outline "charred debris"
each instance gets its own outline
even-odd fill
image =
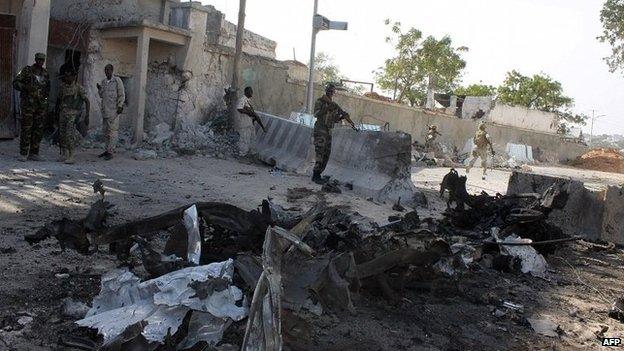
[[[457,281],[474,269],[492,269],[547,278],[546,256],[557,246],[572,240],[546,220],[552,210],[564,207],[569,194],[564,183],[554,184],[542,194],[499,195],[468,194],[464,178],[451,171],[442,182],[440,195],[449,190],[448,208],[441,218],[420,218],[416,211],[389,218],[387,223],[377,223],[345,207],[331,206],[321,201],[305,212],[300,208],[284,208],[268,199],[255,210],[248,211],[226,203],[204,202],[189,204],[155,216],[115,225],[108,224],[113,205],[106,201],[104,185],[99,181],[94,184],[94,192],[100,196],[83,219],[64,218],[52,222],[24,238],[31,244],[53,237],[57,239],[62,249],[71,249],[87,256],[106,246],[120,260],[120,268],[102,275],[100,292],[83,318],[76,321],[79,330],[60,337],[60,344],[84,350],[205,350],[220,344],[229,327],[238,326],[227,340],[243,350],[279,350],[301,338],[296,327],[303,318],[298,314],[319,315],[325,313],[356,314],[358,310],[353,295],[382,296],[390,304],[400,303],[406,290],[421,290],[434,280]]]

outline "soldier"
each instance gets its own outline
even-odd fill
[[[40,161],[39,148],[43,133],[44,122],[48,107],[48,100],[50,89],[50,81],[48,71],[43,67],[47,56],[43,53],[37,53],[35,56],[35,63],[31,66],[24,67],[18,74],[13,82],[14,88],[20,92],[21,127],[20,138],[20,153],[19,160],[23,162],[29,159],[35,161]]]
[[[119,125],[119,116],[123,111],[123,106],[125,102],[125,91],[122,80],[117,76],[113,75],[114,69],[113,65],[109,64],[104,68],[106,78],[102,80],[101,84],[97,84],[98,94],[102,100],[101,107],[103,122],[103,131],[105,139],[105,151],[97,157],[107,160],[112,159],[114,154],[117,142]]]
[[[59,117],[59,124],[61,155],[60,161],[69,164],[74,164],[74,150],[76,142],[76,129],[75,127],[76,121],[80,114],[84,103],[86,110],[85,119],[89,120],[90,103],[82,86],[76,82],[76,75],[74,71],[68,69],[62,77],[62,82],[59,91],[56,107]]]
[[[482,179],[485,180],[487,169],[488,145],[492,155],[495,155],[491,141],[489,136],[486,131],[486,127],[485,123],[481,123],[477,131],[473,140],[476,147],[472,152],[473,157],[466,169],[467,174],[473,166],[477,159],[477,158],[481,158],[481,165],[483,169],[483,174]]]
[[[335,93],[335,86],[331,84],[327,86],[325,94],[316,101],[314,108],[314,115],[316,119],[313,132],[316,160],[313,172],[312,181],[318,184],[323,184],[321,176],[327,165],[330,156],[331,148],[331,131],[335,124],[344,119],[355,129],[357,130],[354,123],[350,118],[349,114],[343,110],[332,100]]]
[[[426,147],[428,152],[434,152],[436,158],[437,157],[442,153],[442,151],[440,145],[437,141],[437,137],[442,135],[437,131],[437,125],[433,125],[429,127],[429,128],[425,144]]]

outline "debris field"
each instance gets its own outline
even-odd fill
[[[315,187],[295,186],[286,189],[279,201],[272,198],[242,207],[240,201],[189,201],[186,197],[122,215],[128,204],[117,203],[112,180],[94,179],[90,194],[81,198],[91,206],[51,212],[23,227],[1,229],[23,242],[2,248],[0,261],[10,271],[23,270],[32,281],[8,283],[0,292],[4,304],[0,309],[0,349],[17,350],[399,350],[600,349],[600,338],[622,335],[623,328],[621,263],[622,251],[613,245],[592,243],[568,236],[547,220],[550,212],[565,205],[568,193],[564,183],[556,184],[541,194],[469,194],[465,178],[452,170],[441,182],[440,192],[426,192],[429,208],[408,209],[399,203],[371,205],[392,208],[392,215],[377,220],[359,213],[357,207],[332,202],[337,195]],[[240,178],[263,169],[255,166],[239,173]]]

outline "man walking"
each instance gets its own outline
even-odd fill
[[[473,140],[476,147],[472,152],[473,157],[466,169],[466,173],[469,173],[470,170],[474,165],[477,159],[477,158],[481,158],[481,165],[483,169],[483,173],[482,180],[485,180],[487,169],[488,145],[492,155],[495,155],[491,141],[489,136],[486,131],[486,127],[485,123],[481,123],[477,131]]]
[[[105,139],[105,151],[97,157],[107,160],[112,159],[114,154],[117,142],[119,125],[119,116],[123,111],[123,107],[125,100],[125,91],[122,80],[117,76],[113,75],[114,69],[113,65],[109,64],[104,68],[106,78],[102,80],[101,84],[97,84],[98,93],[101,99],[101,107],[103,122],[103,131]]]
[[[330,84],[326,88],[325,94],[316,101],[314,108],[314,115],[316,118],[313,133],[316,160],[313,171],[312,181],[318,184],[323,184],[321,176],[328,163],[331,151],[331,131],[336,123],[344,119],[355,129],[356,128],[348,113],[343,110],[332,100],[336,90],[334,85]]]
[[[40,143],[43,136],[44,121],[47,113],[50,88],[50,80],[48,72],[44,67],[46,56],[43,52],[35,54],[35,63],[31,66],[24,67],[18,74],[13,82],[13,87],[20,92],[21,127],[20,136],[20,155],[18,159],[23,162],[27,160],[40,161],[39,150]]]

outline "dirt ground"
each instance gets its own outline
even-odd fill
[[[320,187],[303,176],[275,171],[265,166],[242,160],[195,156],[139,161],[134,160],[124,151],[109,163],[96,158],[99,150],[81,151],[76,165],[65,165],[53,161],[20,163],[15,158],[17,143],[0,141],[0,331],[0,350],[66,350],[57,344],[59,335],[77,330],[72,320],[60,313],[62,299],[69,297],[88,304],[98,292],[101,274],[117,266],[118,262],[104,250],[87,257],[70,250],[63,252],[54,238],[30,247],[23,239],[24,234],[33,232],[52,219],[82,217],[96,198],[91,183],[100,178],[108,190],[107,200],[116,205],[111,225],[156,214],[197,201],[222,201],[250,210],[257,207],[264,198],[271,197],[278,203],[290,206],[310,207],[314,197],[288,204],[286,197],[288,188],[305,187],[318,191]],[[515,273],[503,273],[478,266],[467,272],[417,289],[405,290],[400,305],[391,305],[382,298],[365,291],[355,295],[356,315],[328,314],[313,318],[305,344],[291,348],[305,350],[602,350],[598,337],[624,337],[624,324],[607,316],[611,301],[624,295],[623,250],[594,251],[582,242],[563,245],[553,254],[546,257],[550,267],[548,280]],[[413,181],[427,193],[430,204],[428,209],[418,209],[421,218],[439,216],[445,205],[434,192],[447,169],[414,169]],[[383,224],[393,213],[392,204],[376,204],[349,193],[339,195],[325,194],[330,203],[347,205]],[[486,181],[481,181],[478,169],[469,178],[469,191],[505,192],[509,171],[494,170]],[[548,319],[558,325],[558,336],[551,337],[535,334],[526,318]],[[620,175],[577,173],[600,184],[624,182]],[[522,305],[522,309],[514,310],[503,307],[504,301]],[[50,160],[55,158],[55,150],[45,149],[44,156]],[[555,168],[536,168],[535,172],[560,172]],[[242,325],[232,325],[232,335],[239,333]]]

